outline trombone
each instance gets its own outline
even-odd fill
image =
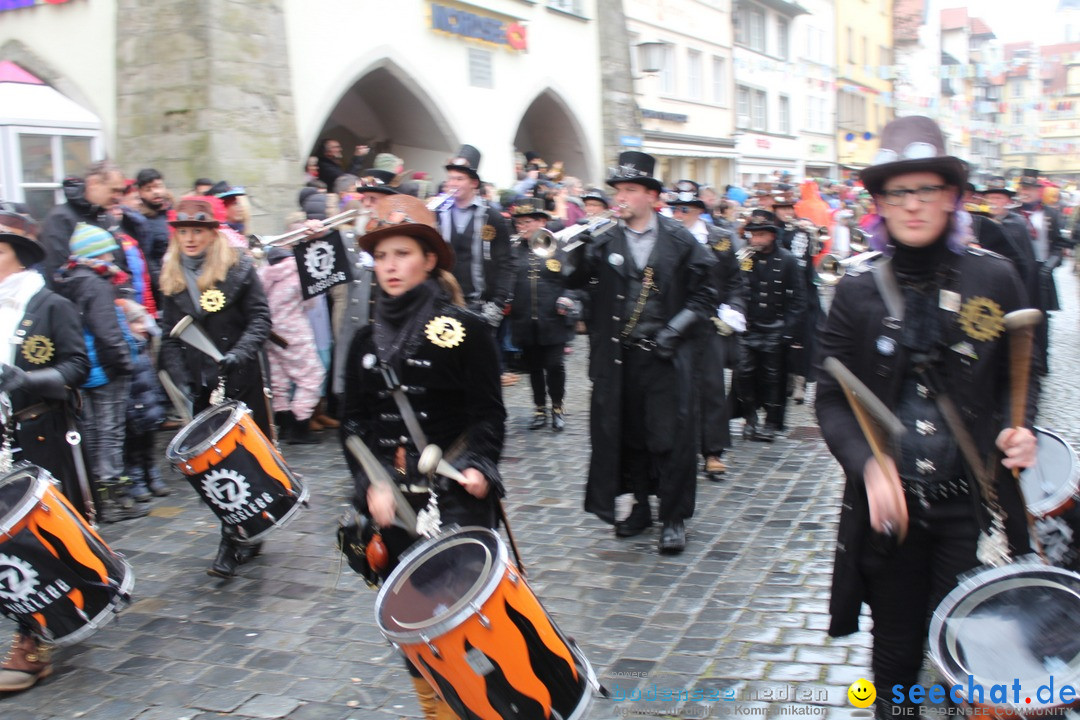
[[[881,251],[869,251],[853,255],[845,259],[841,259],[835,255],[827,254],[822,257],[816,269],[816,277],[820,284],[827,286],[834,286],[853,268],[860,267],[868,263],[881,254]]]
[[[541,228],[530,234],[528,238],[528,245],[531,251],[538,256],[545,259],[551,257],[560,251],[569,252],[582,245],[585,241],[576,238],[586,233],[594,237],[611,229],[617,223],[616,214],[618,209],[611,209],[598,214],[588,219],[588,223],[571,225],[555,233]]]
[[[273,247],[285,247],[299,242],[313,232],[309,227],[303,227],[275,236],[266,236],[250,235],[249,239],[256,245],[262,248]],[[322,220],[322,230],[328,230],[352,221],[360,214],[366,214],[363,210],[354,208]]]

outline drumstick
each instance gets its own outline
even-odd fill
[[[1042,314],[1040,310],[1028,308],[1014,311],[1004,316],[1005,327],[1009,334],[1011,421],[1012,427],[1024,427],[1026,419],[1027,399],[1030,376],[1030,368],[1035,326],[1042,322]],[[1019,478],[1020,468],[1013,468],[1014,478]]]
[[[416,536],[417,515],[404,496],[396,483],[391,479],[383,466],[361,439],[355,435],[349,435],[345,442],[347,448],[362,466],[369,479],[374,485],[383,487],[391,491],[395,500],[395,514],[409,532]]]
[[[888,455],[885,450],[885,438],[881,437],[882,428],[894,438],[904,433],[905,429],[899,419],[852,373],[835,357],[825,358],[823,366],[837,381],[844,393],[860,427],[882,472],[888,476]],[[899,542],[904,542],[907,532],[906,501],[900,488],[890,482],[894,488],[898,507],[905,511],[897,533]]]

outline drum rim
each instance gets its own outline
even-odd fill
[[[1076,497],[1080,488],[1080,457],[1070,443],[1063,438],[1060,434],[1040,426],[1033,426],[1037,437],[1041,433],[1061,443],[1067,450],[1071,459],[1071,471],[1068,483],[1060,484],[1053,493],[1035,501],[1024,496],[1025,503],[1032,514],[1040,518],[1048,516]],[[1023,475],[1029,470],[1026,468],[1021,471],[1021,490],[1023,490]]]
[[[58,638],[49,638],[49,642],[57,646],[65,646],[75,644],[88,638],[110,622],[123,609],[122,605],[130,595],[134,585],[134,573],[129,563],[124,558],[117,555],[118,560],[123,568],[123,574],[117,594],[105,607],[86,623],[76,630]]]
[[[300,489],[300,493],[296,496],[296,501],[279,519],[264,530],[252,536],[244,538],[234,538],[240,545],[249,545],[259,543],[270,533],[286,525],[293,520],[300,511],[305,508],[310,496],[310,489],[290,471],[290,480]]]
[[[959,663],[950,658],[943,658],[941,650],[945,639],[945,623],[953,611],[974,592],[994,582],[1011,577],[1018,579],[1025,575],[1041,574],[1055,575],[1073,580],[1080,586],[1080,574],[1055,566],[1043,564],[1038,558],[1032,559],[1021,559],[1013,563],[997,567],[984,567],[977,569],[967,576],[945,597],[934,611],[928,631],[928,641],[930,658],[939,671],[944,675],[951,685],[963,685],[967,678],[958,678]],[[1030,706],[1018,707],[1011,703],[997,703],[986,701],[977,704],[988,707],[1002,707],[1014,709],[1021,713]],[[1080,666],[1067,677],[1068,683],[1075,686],[1080,678]],[[1065,706],[1059,704],[1051,705],[1039,705],[1040,710]],[[1066,587],[1063,581],[1061,586],[1073,594],[1080,596],[1076,589]],[[984,679],[976,678],[980,683],[985,685]],[[1055,681],[1059,678],[1055,672]]]
[[[27,475],[31,476],[31,486],[23,497],[9,510],[0,519],[0,536],[11,537],[9,533],[12,527],[24,518],[32,508],[42,501],[51,484],[48,478],[52,476],[44,468],[31,464],[25,464],[14,468],[0,479],[0,486],[10,481],[14,481],[16,476]]]
[[[193,458],[198,457],[220,443],[239,421],[238,418],[249,412],[248,406],[240,400],[229,400],[217,405],[212,406],[201,412],[179,431],[166,448],[166,457],[171,463],[185,462]],[[193,430],[198,427],[210,417],[223,412],[229,412],[235,422],[225,424],[202,442],[185,453],[181,453],[179,449]]]
[[[474,605],[481,607],[487,602],[506,577],[507,571],[516,572],[508,565],[508,551],[506,545],[494,530],[480,526],[466,526],[436,536],[414,548],[400,558],[398,565],[382,585],[376,598],[375,609],[376,623],[386,639],[403,644],[411,644],[416,641],[432,641],[461,625],[476,614],[470,606]],[[441,543],[446,543],[471,533],[477,533],[494,539],[496,546],[494,556],[490,565],[492,571],[489,577],[481,581],[479,589],[465,605],[424,627],[413,630],[391,630],[386,627],[382,619],[382,610],[393,587],[400,581],[410,563],[428,553]],[[462,603],[463,599],[455,602],[455,607]]]

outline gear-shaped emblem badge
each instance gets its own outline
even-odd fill
[[[1005,331],[1004,314],[999,304],[993,300],[983,297],[973,297],[964,302],[959,314],[959,325],[966,335],[977,341],[988,341],[996,339]]]
[[[334,269],[335,253],[334,247],[328,242],[320,240],[310,244],[305,251],[304,256],[305,267],[312,277],[317,280],[321,280],[330,276]]]
[[[461,343],[465,336],[465,330],[461,322],[454,318],[445,316],[438,316],[429,321],[425,328],[425,334],[428,340],[438,347],[446,349],[455,347]]]
[[[201,484],[205,497],[212,503],[226,512],[234,512],[242,507],[250,497],[250,486],[244,476],[234,471],[225,469],[226,470],[212,470],[205,475]]]
[[[24,560],[5,554],[0,554],[0,599],[12,603],[19,603],[28,600],[36,591],[38,583],[38,573]]]
[[[226,298],[223,292],[215,288],[211,288],[206,290],[201,294],[199,302],[202,309],[209,313],[216,313],[223,309],[226,303]]]

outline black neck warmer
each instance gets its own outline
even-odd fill
[[[396,366],[408,342],[416,335],[420,325],[426,319],[439,294],[439,287],[435,279],[429,278],[424,282],[396,298],[381,294],[377,300],[374,315],[373,333],[380,360]]]
[[[929,245],[922,247],[912,247],[893,241],[894,253],[892,257],[892,264],[898,277],[902,279],[909,278],[916,281],[928,279],[934,276],[942,267],[947,259],[950,252],[947,243],[948,228],[939,238]]]

